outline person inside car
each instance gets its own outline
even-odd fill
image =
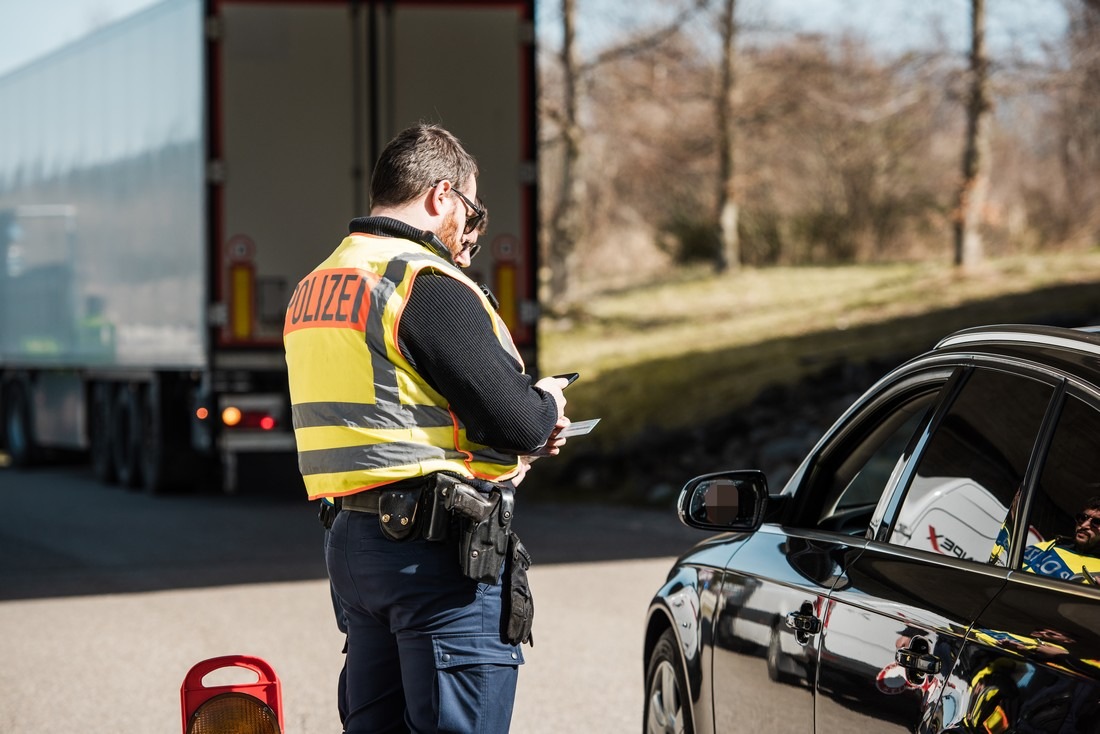
[[[1100,517],[1100,496],[1095,496],[1087,500],[1081,512],[1074,517],[1075,527],[1073,535],[1068,537],[1059,537],[1027,547],[1024,552],[1023,567],[1025,571],[1070,581],[1100,586]]]

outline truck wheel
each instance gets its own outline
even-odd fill
[[[143,487],[150,494],[161,494],[178,488],[181,484],[182,475],[188,468],[182,464],[187,453],[166,425],[166,407],[171,397],[163,394],[164,384],[156,383],[149,386],[141,401],[140,464]]]
[[[4,403],[4,421],[7,449],[13,465],[18,468],[24,468],[33,465],[36,454],[30,402],[25,390],[20,384],[12,384],[6,392]]]
[[[120,386],[115,395],[112,413],[112,454],[119,484],[132,489],[140,484],[141,416],[140,395],[138,386],[131,384]]]
[[[107,484],[116,483],[117,477],[113,454],[112,405],[113,393],[110,385],[106,383],[95,383],[92,387],[91,396],[89,430],[90,455],[93,474],[98,481]]]

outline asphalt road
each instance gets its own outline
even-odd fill
[[[179,688],[190,665],[209,657],[240,653],[265,658],[280,676],[287,734],[339,732],[333,697],[343,641],[333,622],[315,508],[290,488],[263,479],[246,483],[241,494],[154,497],[95,484],[86,468],[64,466],[27,472],[0,468],[0,732],[11,734],[69,731],[147,734],[181,731]],[[672,508],[662,511],[591,505],[526,504],[518,498],[516,526],[536,561],[530,577],[536,598],[535,648],[526,647],[512,730],[519,733],[640,732],[642,713],[641,639],[646,606],[677,554],[704,536],[679,524]],[[241,677],[218,673],[208,684],[235,682]]]

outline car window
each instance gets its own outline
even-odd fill
[[[1017,565],[1025,570],[1074,583],[1100,584],[1100,504],[1100,412],[1072,394],[1066,397],[1029,510],[1024,551]]]
[[[884,401],[866,415],[857,416],[849,438],[825,452],[815,469],[813,485],[807,489],[809,496],[824,496],[823,500],[816,512],[816,528],[854,535],[865,535],[875,508],[898,468],[904,464],[909,455],[907,451],[928,420],[946,377],[941,374],[939,378]]]
[[[998,563],[995,548],[1009,517],[1009,509],[1023,482],[1037,436],[1054,390],[1054,386],[1023,376],[997,370],[976,369],[969,375],[953,402],[933,430],[921,454],[887,540],[891,543],[980,562]]]

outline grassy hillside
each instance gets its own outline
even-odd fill
[[[592,435],[574,440],[589,449],[615,450],[654,428],[674,431],[734,413],[770,384],[790,384],[839,362],[915,354],[934,345],[938,339],[957,329],[988,323],[1058,323],[1072,326],[1100,316],[1100,247],[1089,252],[992,259],[978,272],[962,274],[949,265],[928,263],[752,270],[720,276],[701,271],[681,273],[654,285],[593,297],[571,318],[541,324],[540,373],[579,371],[583,377],[567,391],[569,416],[575,420],[601,416],[603,420]]]

